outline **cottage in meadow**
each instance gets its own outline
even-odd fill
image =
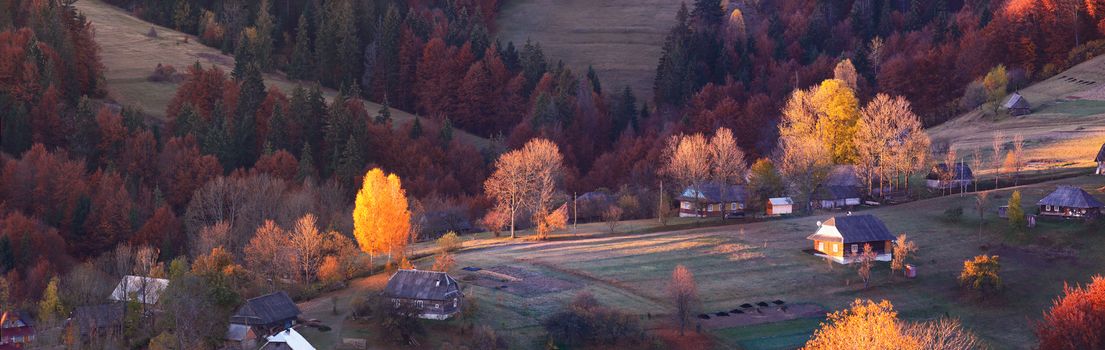
[[[680,203],[679,217],[726,217],[743,215],[747,196],[747,192],[743,185],[725,185],[711,182],[702,185],[697,188],[687,187],[677,199]]]
[[[267,336],[294,327],[301,312],[286,292],[280,291],[247,300],[230,319],[230,328],[228,332],[228,339],[236,325],[240,334],[242,326],[249,327],[251,332],[258,336]]]
[[[1095,217],[1101,214],[1103,204],[1087,192],[1078,187],[1061,185],[1054,191],[1037,202],[1039,215],[1044,216],[1070,218],[1088,218]]]
[[[813,241],[813,255],[831,259],[837,263],[846,264],[854,262],[859,254],[863,254],[865,245],[870,245],[876,254],[876,261],[891,261],[892,242],[896,239],[882,221],[873,215],[848,215],[833,217],[824,222],[818,222],[818,227],[815,233],[806,238]]]
[[[401,269],[391,276],[382,294],[391,301],[395,308],[413,308],[419,318],[441,320],[447,319],[460,312],[461,300],[464,296],[457,281],[444,272],[420,270],[413,270]]]
[[[1031,113],[1031,107],[1028,101],[1023,96],[1018,93],[1012,93],[1002,107],[1006,110],[1013,116],[1019,116]]]
[[[965,163],[961,163],[955,163],[951,166],[945,163],[939,163],[934,165],[926,177],[926,187],[939,190],[952,189],[957,189],[964,192],[970,184],[975,180],[972,169]]]

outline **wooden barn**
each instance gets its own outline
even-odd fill
[[[1095,174],[1100,175],[1105,175],[1105,144],[1103,144],[1100,149],[1096,156],[1094,161],[1097,163],[1097,168],[1096,166]]]
[[[687,187],[677,199],[680,203],[679,217],[716,217],[742,215],[744,211],[747,195],[745,188],[739,185],[724,185],[716,183],[706,183],[697,190]]]
[[[301,311],[286,292],[280,291],[247,300],[230,319],[230,328],[234,329],[235,325],[249,327],[255,336],[267,336],[295,326]]]
[[[896,239],[881,220],[872,215],[849,215],[833,217],[822,223],[820,221],[817,231],[806,238],[814,242],[813,254],[822,257],[829,258],[838,263],[849,264],[856,260],[855,256],[863,253],[864,245],[869,243],[877,256],[876,261],[891,261],[892,242]]]
[[[444,272],[401,269],[391,276],[383,292],[383,296],[390,299],[396,308],[404,307],[413,307],[419,312],[418,317],[425,319],[446,320],[460,311],[460,300],[464,297],[457,281]]]
[[[965,163],[954,163],[950,168],[948,164],[943,163],[935,164],[930,170],[926,177],[926,187],[939,190],[950,189],[958,189],[964,192],[970,184],[975,180],[972,169]]]
[[[858,187],[843,185],[821,185],[815,190],[810,199],[812,208],[831,209],[847,208],[861,204],[861,198],[860,191]]]
[[[778,198],[770,198],[768,199],[765,207],[766,215],[771,216],[777,216],[791,214],[793,213],[793,200],[789,197],[780,197]]]
[[[1044,216],[1070,218],[1088,218],[1095,217],[1101,214],[1103,204],[1085,191],[1078,187],[1061,185],[1054,191],[1037,202],[1038,214]]]
[[[1012,93],[1002,107],[1009,112],[1010,115],[1017,116],[1025,115],[1031,113],[1031,107],[1028,101],[1023,96],[1018,93]]]

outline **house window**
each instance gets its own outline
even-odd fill
[[[851,246],[851,250],[852,254],[858,254],[859,250],[859,248],[858,244],[852,244]]]
[[[683,201],[685,202],[681,202],[681,205],[682,209],[691,209],[691,203],[689,202]]]
[[[818,246],[817,250],[820,251],[825,251],[824,246],[824,242],[818,242]]]
[[[834,253],[838,252],[838,245],[835,243],[833,243],[832,246],[832,250]]]
[[[441,308],[441,304],[439,303],[435,303],[434,306],[435,309],[439,309]]]
[[[418,308],[423,308],[424,306],[424,302],[423,300],[419,300],[415,302]]]
[[[738,203],[734,202],[732,203],[731,204],[731,210],[738,210]]]
[[[453,306],[455,309],[458,305],[458,301],[459,300],[455,299],[453,301]]]

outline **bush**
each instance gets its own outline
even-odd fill
[[[614,205],[610,205],[604,212],[602,217],[607,224],[611,233],[616,232],[617,227],[619,224],[623,214],[623,210],[619,207]]]
[[[960,285],[975,291],[985,294],[990,294],[1000,290],[1002,286],[1002,281],[1000,275],[1000,267],[999,257],[995,255],[979,255],[970,260],[965,261],[963,269],[959,277]]]
[[[155,68],[153,72],[148,76],[147,80],[153,82],[164,82],[175,83],[183,80],[183,77],[177,73],[176,69],[171,65],[164,65],[159,63]]]
[[[441,237],[436,240],[436,244],[439,249],[444,252],[451,252],[459,249],[462,245],[462,240],[455,231],[449,231]]]
[[[946,209],[943,214],[946,221],[951,222],[958,222],[962,218],[964,211],[961,206],[956,206],[958,207],[954,207]]]
[[[572,302],[563,309],[546,319],[543,324],[550,337],[565,345],[573,346],[578,345],[641,343],[645,340],[644,332],[636,317],[602,305],[590,294],[585,292],[576,296]]]

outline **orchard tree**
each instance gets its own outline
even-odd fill
[[[267,283],[271,290],[277,289],[277,283],[283,276],[281,275],[286,269],[284,263],[295,261],[295,257],[288,248],[288,232],[271,220],[266,220],[257,230],[253,237],[245,247],[243,252],[245,257],[246,265],[251,271],[259,275],[263,281]]]
[[[680,335],[684,335],[686,326],[693,318],[698,306],[699,301],[697,289],[692,272],[681,264],[676,266],[672,273],[671,280],[669,286],[669,296],[674,306],[676,320],[679,325]]]
[[[355,206],[353,213],[354,229],[354,235],[362,251],[367,252],[371,256],[378,254],[387,254],[390,263],[396,255],[402,255],[408,243],[411,234],[410,213],[405,191],[402,187],[400,178],[394,174],[387,174],[379,168],[374,168],[366,173],[362,187],[356,195]]]

